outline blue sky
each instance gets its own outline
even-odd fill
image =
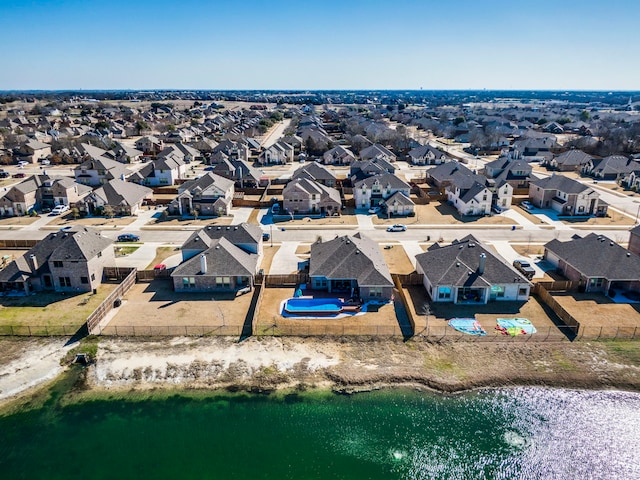
[[[357,0],[291,1],[165,0],[59,1],[0,0],[0,90],[15,89],[414,89],[552,89],[640,90],[640,1],[636,0],[445,0]]]

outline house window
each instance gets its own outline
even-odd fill
[[[54,261],[53,264],[54,268],[62,268],[63,266],[63,262],[61,261]]]
[[[369,289],[369,293],[370,297],[381,297],[382,295],[382,287],[370,287]]]
[[[602,278],[591,278],[589,281],[589,286],[592,287],[600,287],[603,285],[604,279]]]
[[[91,280],[94,281],[95,281],[95,275],[93,272],[91,275]]]
[[[88,284],[88,277],[83,276],[81,277],[80,278],[81,284]]]
[[[520,287],[518,291],[518,296],[524,296],[528,295],[528,288],[524,287]]]
[[[183,288],[195,288],[195,278],[193,277],[184,277],[182,278]]]
[[[452,298],[451,297],[451,288],[449,287],[439,287],[438,290],[438,298],[439,300]]]
[[[495,297],[496,298],[500,298],[504,297],[505,291],[504,287],[500,285],[495,285],[491,286],[491,296]]]
[[[71,287],[71,284],[70,277],[59,277],[59,282],[61,287]]]
[[[229,288],[230,284],[230,277],[226,276],[221,276],[223,277],[216,277],[216,287],[221,288]]]
[[[311,197],[312,200],[316,200],[316,194],[312,194]]]

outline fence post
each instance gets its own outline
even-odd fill
[[[603,328],[601,325],[600,330],[598,336],[598,341],[601,337],[602,333],[602,328]]]
[[[632,339],[635,339],[636,337],[637,329],[637,325],[635,328],[634,326],[634,331],[632,337]]]
[[[28,326],[28,328],[29,336],[30,336],[32,335],[31,330],[31,326]]]

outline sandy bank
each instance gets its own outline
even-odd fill
[[[251,338],[241,343],[229,338],[206,337],[146,340],[101,338],[95,363],[86,372],[86,386],[97,391],[121,391],[163,388],[194,389],[223,389],[265,392],[286,388],[329,388],[339,392],[353,392],[400,385],[427,388],[443,392],[457,392],[475,388],[533,385],[576,388],[640,390],[640,342],[556,343],[453,343],[433,344],[418,340],[407,342],[388,340],[367,341],[354,339],[346,341],[293,338]],[[17,346],[4,339],[0,347],[11,354],[0,355],[0,399],[5,399],[56,376],[62,369],[58,362],[65,352],[64,340],[20,340]]]

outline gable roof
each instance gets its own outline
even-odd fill
[[[106,205],[121,206],[132,206],[141,203],[143,199],[148,197],[152,194],[153,190],[147,187],[130,182],[118,179],[114,179],[95,190],[92,194],[101,199]]]
[[[258,255],[249,253],[234,245],[226,237],[222,237],[212,240],[208,248],[201,253],[187,260],[178,266],[171,275],[172,277],[205,275],[208,276],[253,276],[257,269]],[[204,255],[207,267],[207,271],[204,275],[201,270],[201,255]]]
[[[365,159],[371,159],[380,156],[387,157],[392,159],[396,159],[396,155],[389,150],[381,144],[376,143],[365,148],[360,151],[359,154],[360,158]]]
[[[408,152],[409,156],[413,158],[420,158],[431,153],[435,158],[439,158],[446,157],[446,153],[428,144],[426,144],[414,148]]]
[[[316,162],[310,162],[299,168],[293,172],[292,179],[301,178],[308,178],[317,181],[321,180],[325,181],[330,180],[336,181],[336,177],[329,169],[320,164]]]
[[[555,239],[545,244],[545,249],[553,253],[570,265],[586,277],[592,277],[605,278],[609,280],[640,280],[640,257],[628,251],[607,237],[592,233],[582,238],[578,237],[565,242]]]
[[[454,160],[455,161],[446,162],[428,170],[427,170],[426,174],[431,178],[439,182],[450,180],[455,173],[460,172],[469,175],[474,175],[474,173],[468,168],[459,162]]]
[[[528,280],[503,259],[495,254],[470,234],[459,241],[455,239],[452,244],[445,246],[435,244],[426,252],[416,255],[416,261],[421,267],[430,284],[435,286],[440,285],[448,285],[462,287],[485,287],[497,284],[509,284],[516,283],[529,284]],[[483,274],[478,271],[481,253],[485,255],[485,266]]]
[[[378,183],[381,185],[386,187],[388,185],[393,189],[410,189],[410,186],[405,182],[395,175],[387,173],[383,173],[385,174],[375,175],[361,179],[354,184],[354,188],[362,188],[363,184],[367,186],[367,188],[371,188],[373,184]]]
[[[259,226],[247,223],[243,223],[239,225],[227,226],[209,225],[199,231],[193,233],[184,243],[181,248],[184,250],[204,250],[210,247],[215,239],[225,238],[231,243],[236,246],[245,245],[256,245],[261,241],[262,235],[262,231]]]
[[[575,180],[565,176],[553,174],[549,177],[531,181],[531,184],[539,187],[545,190],[554,190],[564,192],[568,194],[576,194],[584,192],[586,190],[592,190],[591,188]]]
[[[207,172],[202,176],[184,183],[180,186],[179,191],[180,193],[187,191],[192,192],[196,190],[204,191],[213,186],[222,191],[225,192],[234,187],[234,181],[215,174],[211,172]]]
[[[555,156],[554,155],[554,160],[558,165],[573,166],[580,166],[585,164],[589,162],[593,157],[578,149],[572,149]]]
[[[320,276],[329,279],[356,279],[359,286],[393,286],[393,281],[378,244],[359,233],[352,236],[345,235],[326,242],[318,241],[311,246],[309,273],[311,277]]]

